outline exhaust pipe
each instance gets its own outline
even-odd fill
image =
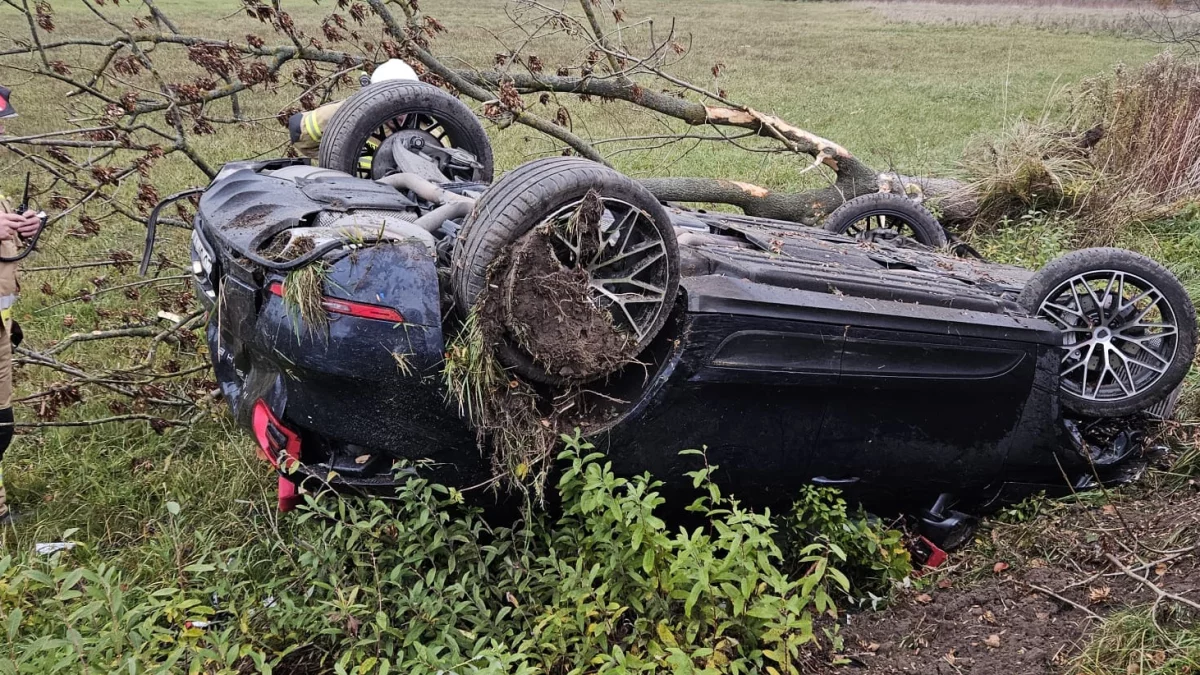
[[[411,191],[424,200],[439,204],[448,204],[458,202],[474,204],[473,199],[446,190],[426,179],[411,173],[397,173],[375,180],[378,183],[398,189]]]

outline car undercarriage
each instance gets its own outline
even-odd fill
[[[1176,279],[1150,259],[1119,249],[1079,250],[1035,272],[959,255],[921,242],[923,209],[900,194],[856,205],[834,232],[787,222],[659,203],[633,179],[577,157],[535,160],[490,183],[490,155],[435,131],[447,125],[426,102],[433,87],[393,82],[394,95],[339,109],[348,135],[395,117],[418,122],[375,143],[342,139],[351,159],[322,157],[321,167],[296,159],[228,163],[200,198],[192,242],[194,280],[211,312],[208,341],[216,374],[230,407],[280,473],[288,499],[306,479],[344,489],[382,490],[393,484],[395,461],[462,488],[492,484],[497,465],[488,458],[507,429],[479,423],[482,401],[462,396],[447,361],[466,326],[485,325],[483,343],[500,367],[495,391],[523,396],[524,416],[559,434],[577,428],[625,474],[649,473],[669,483],[693,467],[678,451],[703,447],[725,486],[748,503],[785,504],[805,482],[839,488],[858,501],[918,511],[942,544],[961,536],[959,510],[979,510],[1042,490],[1070,490],[1128,477],[1129,462],[1140,456],[1145,420],[1166,415],[1195,351],[1195,310]]]

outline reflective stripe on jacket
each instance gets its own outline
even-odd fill
[[[342,101],[329,103],[307,112],[295,114],[289,121],[292,143],[295,150],[303,156],[315,158],[319,155],[320,142],[327,125],[341,105]],[[368,156],[359,160],[359,169],[370,172],[372,165],[372,158]],[[370,137],[366,142],[371,155],[378,146],[378,141]]]
[[[308,112],[300,113],[299,132],[293,139],[293,145],[298,152],[305,156],[315,157],[319,150],[321,136],[328,123],[342,103],[340,101],[326,104]]]
[[[19,292],[18,263],[0,263],[0,315],[6,332],[10,329],[13,309]],[[19,252],[18,244],[15,237],[0,241],[0,255],[7,257],[16,256]],[[14,208],[4,195],[0,193],[0,212],[13,212]]]

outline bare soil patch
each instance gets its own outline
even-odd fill
[[[1200,495],[1194,483],[1170,494],[1142,484],[1106,503],[1101,492],[1078,503],[1048,505],[1046,513],[1021,524],[992,523],[964,553],[956,554],[926,587],[911,590],[885,611],[852,614],[843,630],[845,667],[826,666],[818,672],[920,673],[924,674],[1001,673],[1008,675],[1036,675],[1068,672],[1070,664],[1105,617],[1126,608],[1151,606],[1160,597],[1150,586],[1123,573],[1108,556],[1116,557],[1124,566],[1162,590],[1200,603]],[[1200,620],[1200,614],[1166,598],[1159,601],[1159,612],[1175,612],[1174,620]]]

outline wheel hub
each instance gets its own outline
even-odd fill
[[[1128,273],[1114,270],[1097,270],[1075,276],[1062,284],[1042,302],[1039,315],[1053,322],[1062,331],[1064,351],[1060,373],[1063,389],[1081,398],[1096,401],[1113,401],[1131,398],[1146,391],[1164,376],[1175,354],[1178,327],[1173,311],[1165,302],[1161,291],[1145,280]]]
[[[670,268],[666,245],[647,213],[629,203],[614,198],[600,198],[598,205],[602,210],[592,231],[572,226],[570,222],[581,202],[574,203],[561,209],[548,219],[560,262],[569,267],[580,267],[588,272],[593,299],[598,306],[611,313],[617,326],[642,347],[650,334],[650,328],[658,324],[659,314],[668,311],[665,289],[669,281]]]

